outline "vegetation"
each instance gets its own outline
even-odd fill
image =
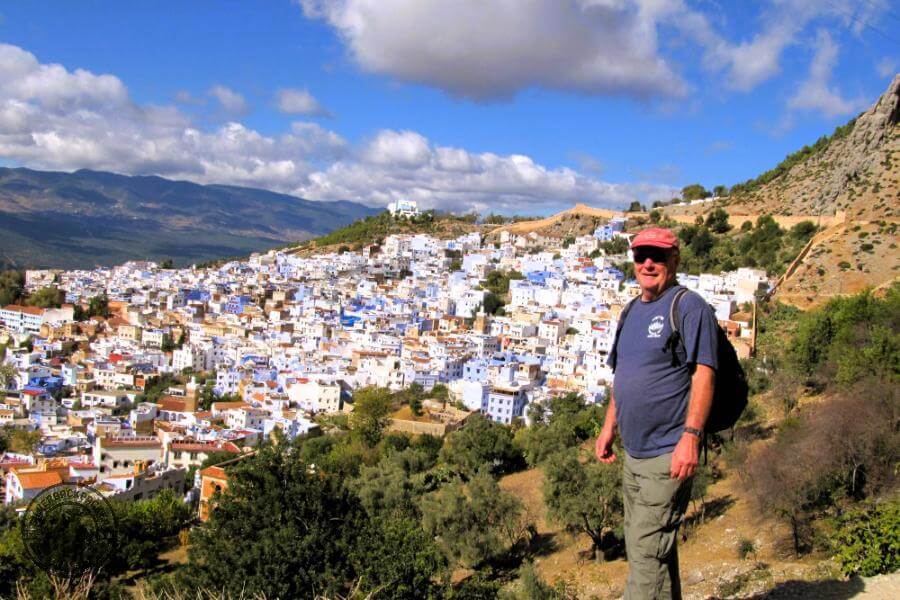
[[[646,207],[638,201],[632,201],[628,208],[627,207],[626,212],[646,212]]]
[[[846,512],[834,520],[835,532],[834,544],[836,556],[845,575],[858,574],[864,576],[871,576],[883,573],[892,573],[900,568],[900,499],[894,498],[886,502],[857,508]]]
[[[509,428],[494,422],[480,415],[473,415],[463,428],[450,434],[445,442],[440,455],[442,462],[455,472],[466,478],[471,478],[485,466],[492,475],[500,475],[520,468],[522,464],[522,455],[513,442],[513,435]]]
[[[529,525],[524,521],[521,503],[511,494],[501,491],[497,482],[484,468],[465,484],[458,479],[423,497],[421,502],[422,526],[430,538],[434,539],[450,564],[471,568],[503,555],[527,535]]]
[[[65,292],[54,286],[48,286],[35,291],[24,299],[26,305],[41,308],[59,308],[65,299]]]
[[[412,233],[432,233],[436,231],[436,225],[440,222],[455,221],[461,223],[470,223],[470,219],[448,215],[436,215],[434,211],[425,211],[413,218],[395,218],[387,210],[383,212],[360,219],[346,226],[314,239],[317,246],[327,246],[343,244],[349,246],[361,246],[367,244],[379,243],[387,236],[397,232]],[[309,242],[302,242],[300,246],[305,246]]]
[[[701,185],[697,183],[683,187],[681,192],[683,201],[691,201],[710,197],[712,194]]]
[[[0,306],[4,306],[15,303],[20,299],[24,291],[24,284],[25,280],[23,272],[15,270],[5,270],[0,273]]]
[[[599,247],[600,250],[607,255],[617,255],[626,253],[629,248],[628,240],[624,237],[617,236],[609,240],[600,242]]]
[[[592,552],[595,559],[601,560],[604,541],[607,535],[618,533],[620,538],[624,518],[621,491],[622,465],[607,465],[589,457],[581,458],[576,450],[554,455],[544,467],[545,480],[543,495],[550,519],[559,522],[571,531],[588,534],[592,541]]]
[[[845,137],[851,133],[856,121],[856,117],[844,125],[837,127],[831,136],[822,136],[811,146],[805,145],[799,150],[789,155],[773,169],[767,171],[755,178],[739,184],[735,184],[731,189],[731,195],[747,193],[754,191],[789,171],[795,166],[805,161],[812,156],[824,151],[832,142]]]
[[[597,423],[602,421],[602,408],[596,405],[585,406],[583,399],[579,394],[572,393],[550,400],[546,408],[540,404],[535,404],[530,407],[530,417],[533,423],[531,427],[519,429],[515,435],[515,442],[520,447],[529,466],[537,466],[553,455],[576,447],[596,433]]]
[[[750,455],[742,468],[744,483],[762,511],[783,518],[791,527],[794,548],[797,554],[811,549],[822,517],[897,492],[897,474],[895,466],[900,458],[897,383],[900,378],[900,284],[896,284],[880,299],[869,292],[833,300],[820,308],[801,315],[780,309],[773,310],[777,322],[793,318],[797,323],[775,340],[771,322],[761,338],[770,354],[757,365],[771,382],[773,398],[783,404],[787,417],[771,442]],[[804,393],[824,393],[825,401],[805,409],[797,399]]]
[[[103,569],[93,574],[97,579],[94,586],[95,597],[116,597],[117,586],[110,583],[110,579],[135,569],[147,569],[157,565],[159,553],[177,543],[177,535],[188,523],[193,511],[169,490],[163,490],[155,499],[130,502],[113,501],[111,505],[117,525],[117,550],[111,554],[111,559]],[[21,536],[21,528],[12,526],[14,518],[11,513],[0,510],[0,597],[15,597],[17,585],[34,597],[50,597],[51,582],[47,574],[39,570],[27,556]],[[61,564],[81,555],[88,547],[80,524],[66,521],[67,535],[59,535],[60,527],[47,526],[46,535],[53,535],[53,557],[44,557],[52,564]]]
[[[505,303],[509,290],[510,281],[524,279],[524,275],[517,271],[513,270],[507,271],[496,270],[489,272],[483,284],[484,289],[487,291],[482,304],[482,310],[487,314],[500,314]]]
[[[107,294],[104,292],[90,298],[86,309],[80,304],[75,304],[74,315],[75,321],[81,321],[89,319],[93,317],[101,317],[105,318],[109,316],[109,302]]]
[[[739,267],[763,268],[771,277],[783,271],[817,230],[816,226],[808,221],[802,222],[787,231],[778,226],[772,217],[767,215],[758,218],[755,226],[728,235],[730,228],[725,211],[717,208],[700,224],[686,225],[679,227],[678,234],[681,244],[681,262],[680,271],[692,274],[733,270]]]

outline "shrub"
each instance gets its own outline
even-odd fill
[[[892,572],[900,568],[900,500],[895,499],[887,503],[874,505],[846,512],[833,521],[836,528],[834,542],[836,557],[846,575],[857,574],[867,576]]]
[[[737,553],[740,559],[746,559],[748,556],[756,554],[756,546],[752,540],[745,538],[741,538],[738,543],[737,548]]]

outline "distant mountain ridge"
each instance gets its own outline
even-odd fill
[[[73,173],[36,171],[24,168],[0,168],[0,264],[22,268],[89,268],[141,259],[160,260],[171,258],[179,265],[230,256],[243,255],[318,236],[380,211],[354,202],[317,202],[260,189],[223,185],[205,185],[153,176],[130,176],[82,169]]]

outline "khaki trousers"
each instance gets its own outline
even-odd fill
[[[690,498],[692,478],[683,482],[670,478],[669,472],[672,454],[668,453],[660,456],[646,459],[636,459],[624,452],[623,483],[626,549],[629,566],[629,573],[624,596],[625,600],[680,600],[681,594],[677,549],[677,530],[682,521]]]

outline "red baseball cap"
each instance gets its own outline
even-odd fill
[[[639,232],[633,239],[631,243],[631,248],[643,246],[651,246],[666,249],[679,248],[679,241],[676,235],[670,230],[666,228],[650,228]]]

